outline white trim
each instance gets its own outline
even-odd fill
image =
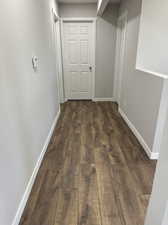
[[[61,35],[61,40],[62,54],[62,70],[63,68],[62,73],[63,87],[61,88],[63,88],[62,92],[63,90],[64,102],[66,102],[67,101],[65,95],[65,90],[64,83],[65,85],[64,74],[64,69],[65,71],[64,64],[65,60],[64,53],[65,51],[64,46],[63,42],[64,44],[64,36],[63,27],[63,23],[64,21],[62,17],[60,20]]]
[[[137,138],[140,143],[144,149],[148,156],[150,160],[158,159],[159,155],[159,153],[152,152],[150,148],[147,143],[146,143],[144,139],[139,132],[128,118],[124,112],[123,112],[121,108],[119,108],[119,112],[124,120],[127,124],[128,126],[132,131]]]
[[[164,79],[168,79],[168,74],[166,75],[167,74],[163,74],[149,70],[145,69],[141,67],[140,69],[140,67],[136,65],[136,70],[146,73],[150,74],[157,77]]]
[[[61,35],[61,31],[60,20],[55,23],[56,41],[56,52],[57,50],[56,55],[57,55],[58,77],[58,87],[57,87],[59,90],[60,103],[64,103],[64,93],[63,76],[63,68],[62,51]]]
[[[93,22],[93,30],[94,28],[93,33],[93,57],[92,55],[93,63],[93,67],[92,65],[93,70],[93,74],[92,79],[93,77],[92,84],[92,99],[94,99],[95,95],[95,83],[96,69],[96,23],[97,19],[95,19],[91,22]]]
[[[53,29],[52,27],[53,37],[54,46],[55,56],[56,71],[57,85],[57,90],[59,99],[59,103],[63,103],[64,101],[63,97],[64,98],[62,90],[63,90],[62,85],[61,76],[62,78],[62,68],[61,70],[62,62],[61,48],[60,41],[61,43],[60,28],[60,17],[58,16],[56,11],[52,8],[52,15],[53,19],[52,23]]]
[[[53,7],[52,10],[53,18],[54,22],[57,22],[59,19],[59,17],[57,13]]]
[[[150,159],[153,160],[158,160],[159,158],[159,153],[151,152],[151,154]]]
[[[62,45],[62,52],[63,64],[63,68],[62,79],[64,82],[64,63],[65,59],[64,56],[64,40],[63,27],[63,23],[66,22],[74,22],[72,21],[79,22],[92,22],[93,24],[93,57],[92,55],[93,63],[92,68],[93,72],[92,79],[93,77],[92,84],[92,100],[94,100],[95,94],[95,84],[96,68],[96,24],[97,18],[95,17],[77,17],[73,18],[69,17],[71,18],[61,18],[61,29]],[[63,89],[64,97],[65,95],[64,86],[63,84]],[[65,103],[67,100],[65,96],[64,98]]]
[[[66,18],[61,18],[61,21],[64,22],[74,22],[72,21],[79,22],[90,22],[88,21],[92,22],[97,20],[97,18],[95,17],[73,17],[75,18],[71,17],[64,17]]]
[[[62,54],[61,37],[61,33],[60,28],[61,30],[60,23],[60,19],[57,15],[55,11],[52,8],[53,20],[53,35],[54,43],[55,57],[56,69],[57,87],[58,91],[59,103],[64,103],[64,98],[63,85],[63,81],[62,79],[63,77],[62,72],[63,74],[62,63]],[[57,17],[57,20],[54,18]]]
[[[115,52],[115,59],[114,74],[114,79],[113,90],[113,94],[117,100],[117,90],[118,86],[117,88],[118,84],[118,67],[119,59],[118,61],[119,56],[118,58],[119,50],[119,28],[117,27],[116,41]]]
[[[121,40],[118,38],[121,38],[121,36],[119,36],[120,29],[121,28],[117,27],[117,38],[116,42],[115,59],[115,64],[114,81],[114,93],[113,93],[119,105],[120,105],[121,92],[122,82],[124,70],[125,61],[125,57],[126,39],[127,32],[128,18],[128,12],[129,11],[125,10],[118,19],[117,22],[117,26],[120,21],[124,19],[125,25],[123,32],[123,39],[121,44]],[[121,67],[123,68],[120,68]]]
[[[115,98],[93,98],[93,100],[94,102],[103,101],[115,102]]]
[[[110,1],[111,0],[99,0],[98,3],[97,14],[98,16],[102,16],[104,11],[105,11],[106,6],[107,6]]]
[[[21,202],[20,203],[16,214],[14,219],[12,223],[12,225],[18,225],[20,221],[21,217],[25,207],[30,194],[32,188],[34,183],[39,169],[41,164],[46,151],[48,146],[53,133],[55,127],[59,117],[60,113],[60,108],[56,116],[52,125],[49,133],[45,142],[41,153],[38,159],[34,169],[27,186],[22,198]]]

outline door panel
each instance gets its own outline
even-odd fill
[[[85,34],[86,36],[89,32],[88,25],[86,24],[81,24],[80,27],[80,34]]]
[[[80,40],[80,63],[83,64],[87,64],[88,66],[89,62],[89,51],[88,53],[89,45],[88,40]]]
[[[72,92],[75,92],[78,88],[80,79],[79,81],[79,78],[78,73],[76,72],[71,72],[71,88]]]
[[[63,39],[64,53],[63,51],[64,57],[64,77],[65,91],[65,95],[66,99],[92,99],[92,92],[93,72],[89,68],[94,66],[92,56],[93,58],[93,24],[88,22],[78,23],[80,22],[65,22],[63,25],[63,33],[64,37]]]
[[[78,58],[79,60],[78,55],[78,44],[76,40],[68,40],[67,46],[68,50],[68,57],[69,63],[70,65],[74,64],[78,64]]]

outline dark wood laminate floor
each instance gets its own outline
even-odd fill
[[[117,111],[117,107],[114,103],[104,102],[94,103],[90,101],[71,101],[62,105],[62,112],[50,144],[38,174],[29,199],[20,223],[20,225],[143,225],[148,202],[151,191],[156,162],[148,160],[146,154]]]

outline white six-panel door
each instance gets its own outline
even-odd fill
[[[64,77],[64,81],[65,99],[92,99],[93,91],[93,56],[94,48],[93,50],[94,45],[93,38],[94,37],[93,32],[94,32],[93,28],[93,24],[90,22],[63,22],[63,51]]]

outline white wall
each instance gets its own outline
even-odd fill
[[[38,158],[41,152],[46,139],[59,108],[57,91],[55,59],[52,36],[51,8],[55,6],[54,0],[36,0],[38,1],[30,0],[2,0],[0,10],[0,25],[1,29],[0,42],[0,121],[1,127],[0,150],[0,175],[1,179],[0,190],[0,225],[11,225],[16,213],[21,200]],[[39,71],[35,73],[32,68],[31,59],[33,55],[39,56]]]
[[[96,44],[96,70],[95,91],[95,97],[98,98],[110,98],[114,97],[113,94],[114,83],[115,57],[116,42],[117,24],[118,11],[119,5],[117,4],[109,4],[103,14],[102,17],[98,17],[97,22]]]
[[[168,1],[166,0],[143,0],[142,9],[141,21],[140,25],[139,46],[138,51],[137,66],[138,68],[147,70],[162,74],[164,74],[168,76],[168,62],[167,64],[168,52],[165,50],[168,49],[168,32],[166,28],[167,27],[168,15]]]
[[[157,122],[162,90],[163,84],[163,80],[159,77],[153,75],[138,71],[135,69],[136,61],[137,48],[139,29],[139,25],[141,10],[141,0],[123,0],[121,5],[120,16],[126,9],[128,12],[128,21],[126,39],[126,46],[124,64],[123,81],[122,86],[121,103],[121,107],[124,112],[129,120],[135,128],[139,133],[150,150],[152,151],[156,129]]]
[[[98,17],[97,21],[96,44],[96,63],[95,86],[95,98],[112,98],[113,96],[114,73],[115,54],[116,42],[116,26],[118,11],[118,4],[109,4],[102,17]],[[96,17],[97,4],[59,4],[60,14],[61,17]]]

